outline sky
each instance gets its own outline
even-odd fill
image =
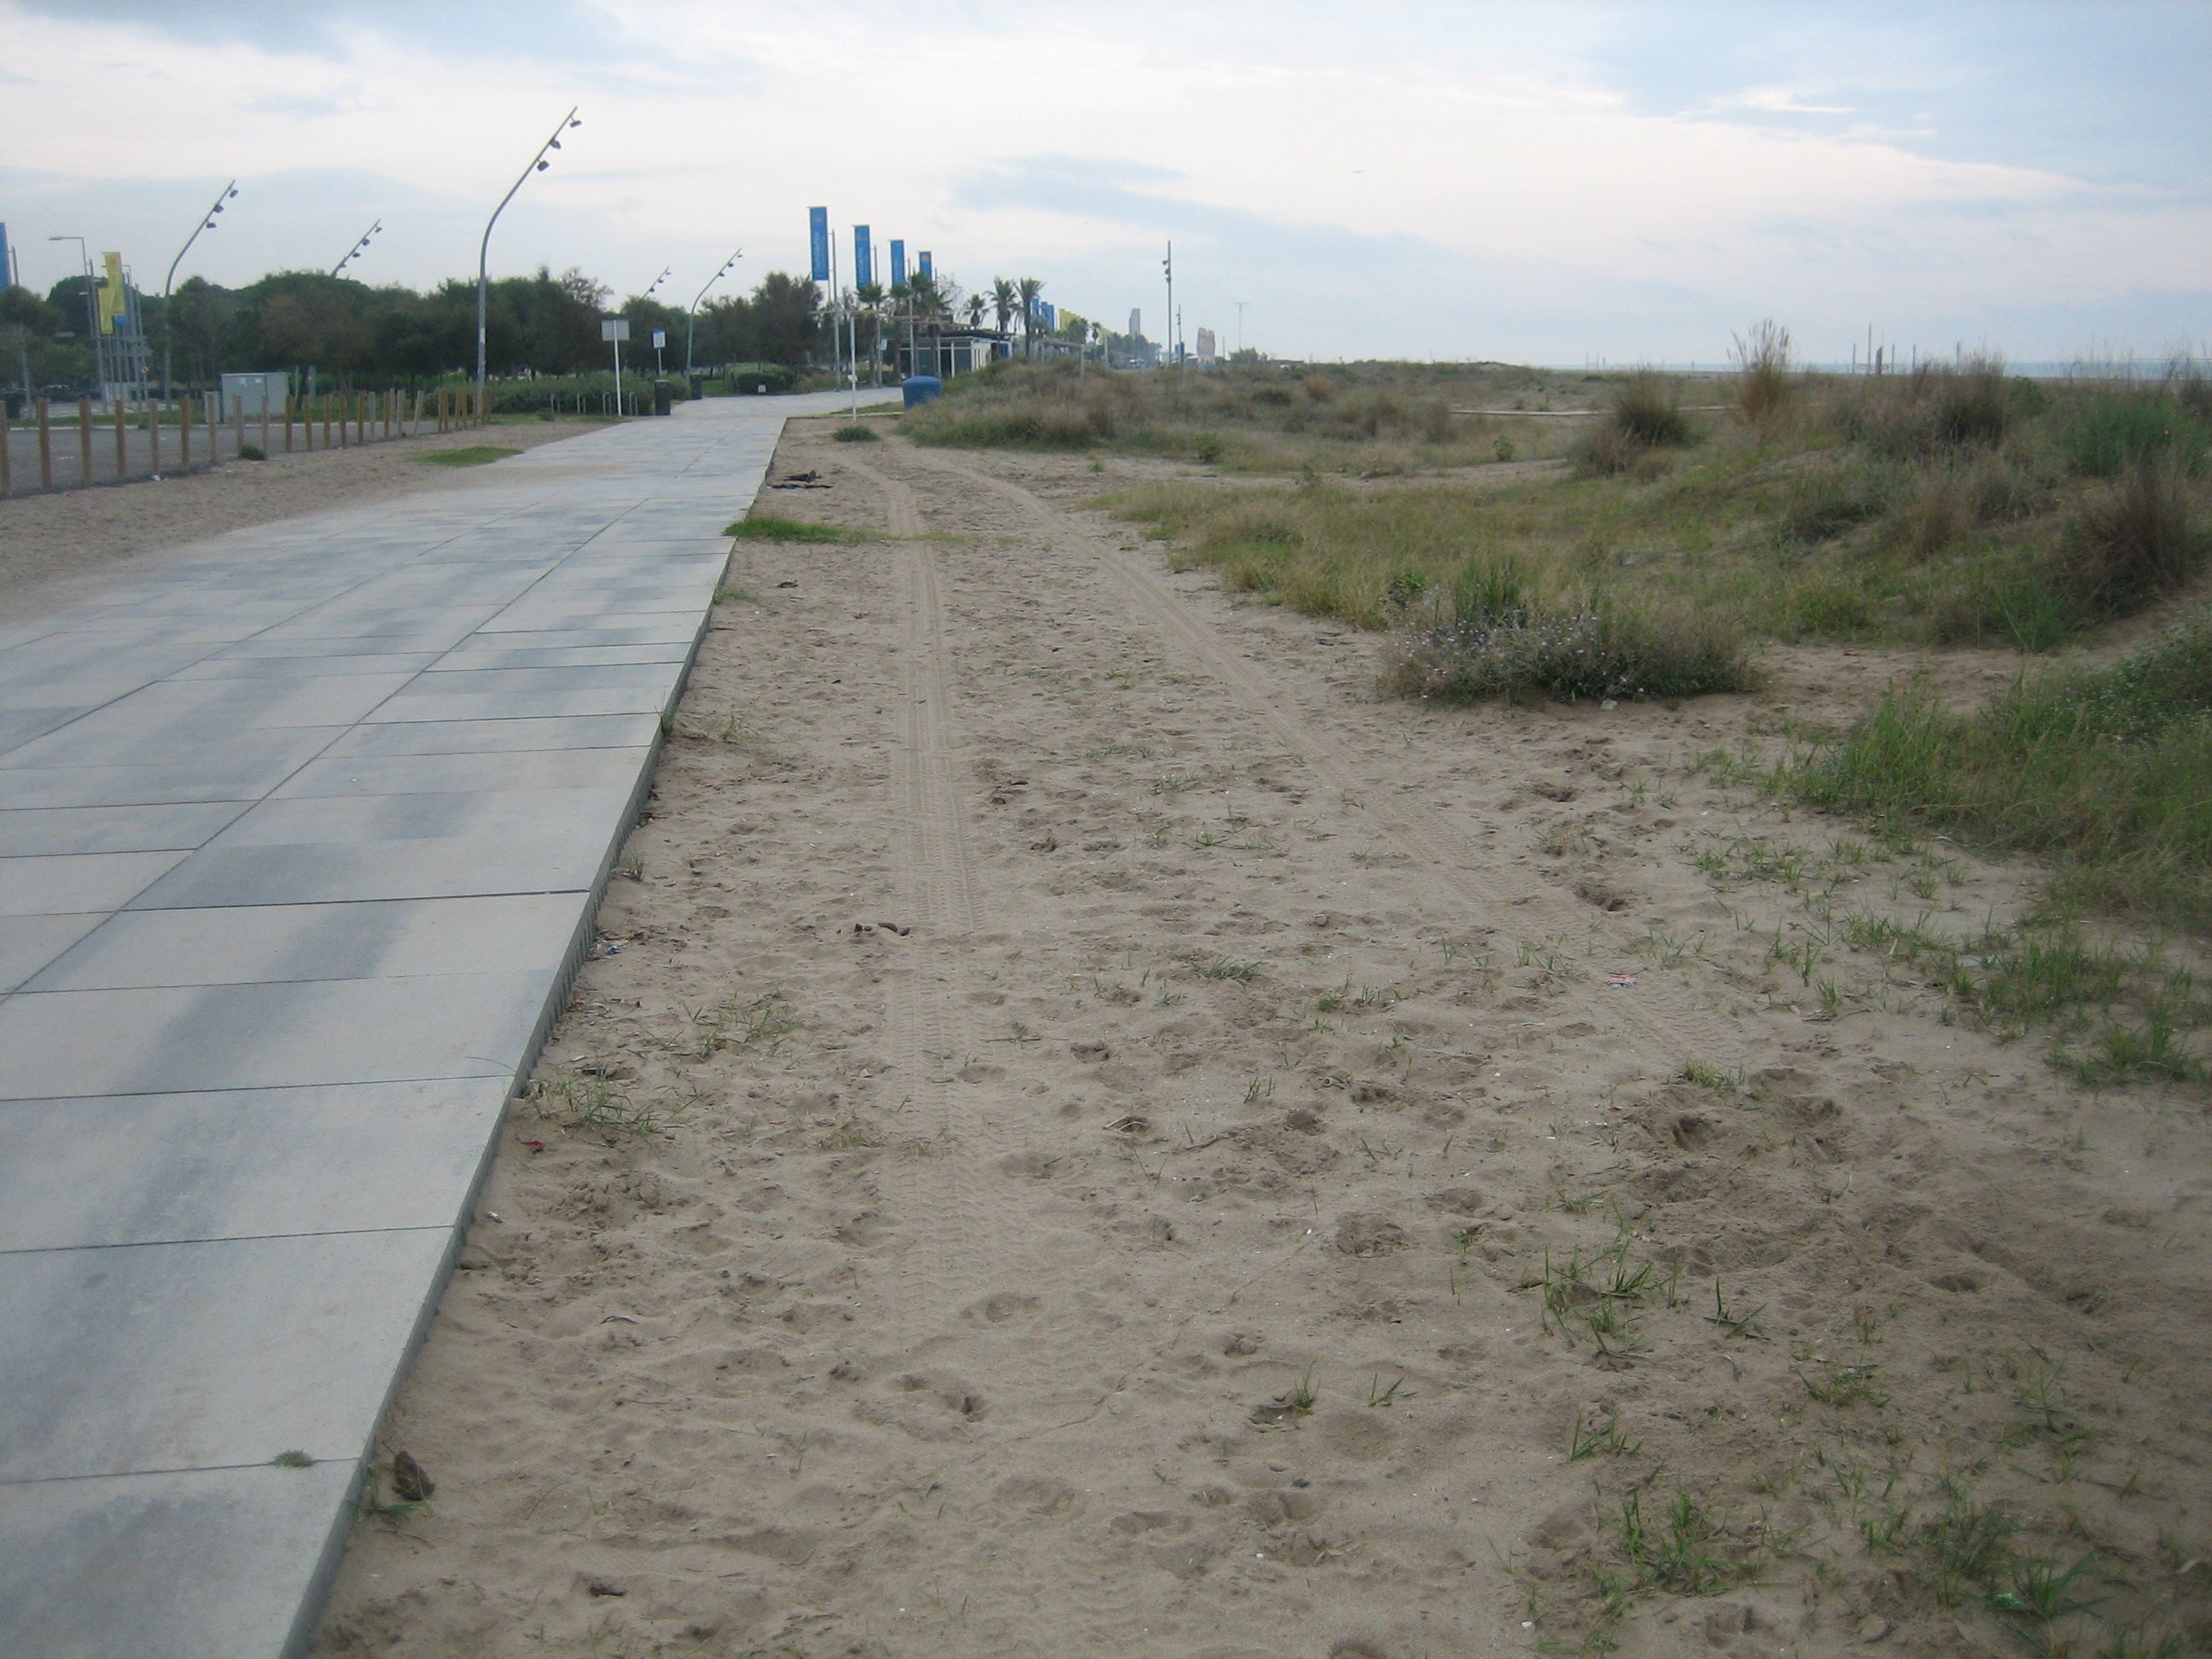
[[[853,224],[925,249],[968,289],[1033,275],[1063,309],[1163,335],[1163,252],[1172,239],[1182,325],[1288,356],[1715,362],[1761,318],[1780,320],[1812,361],[1842,360],[1868,336],[1910,353],[1992,347],[2019,361],[2204,349],[2212,337],[2212,3],[1944,4],[1206,3],[758,3],[741,0],[0,0],[0,209],[25,283],[42,291],[77,268],[73,234],[122,252],[141,285],[159,291],[170,259],[227,179],[240,192],[177,272],[236,285],[276,268],[330,267],[374,221],[385,227],[349,274],[418,286],[473,272],[486,217],[572,104],[583,121],[504,211],[489,245],[493,274],[582,267],[622,295],[648,288],[681,306],[740,247],[733,283],[806,269],[806,209],[828,205],[849,282]]]

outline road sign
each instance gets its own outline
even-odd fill
[[[659,351],[665,347],[665,330],[657,328],[653,331],[652,342],[654,350]]]
[[[627,319],[603,319],[601,325],[601,337],[604,343],[626,342],[630,338],[629,324]]]
[[[830,231],[826,207],[810,207],[810,240],[812,281],[827,282],[830,280]]]

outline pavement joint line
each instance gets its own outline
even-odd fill
[[[0,1247],[0,1258],[45,1257],[148,1249],[170,1249],[312,1238],[397,1236],[439,1233],[453,1231],[447,1224],[408,1226],[311,1229],[277,1232],[189,1235],[167,1237],[109,1241],[45,1247]],[[0,1484],[27,1484],[11,1481],[0,1475]],[[18,1103],[0,1103],[2,1111]],[[460,1081],[482,1082],[482,1079],[466,1079]]]

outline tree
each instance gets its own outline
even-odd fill
[[[980,294],[970,294],[966,303],[967,324],[972,329],[980,328],[983,316],[990,302],[985,296]]]
[[[750,307],[754,328],[753,343],[758,360],[795,367],[806,363],[813,355],[820,333],[817,290],[814,283],[780,272],[769,272],[754,291]]]
[[[1018,302],[1018,298],[1014,284],[1004,277],[994,278],[991,297],[999,331],[1003,333],[1009,329]]]
[[[882,328],[882,309],[885,298],[885,290],[882,284],[871,283],[857,286],[854,290],[855,300],[866,309],[872,325],[872,386],[881,386]]]

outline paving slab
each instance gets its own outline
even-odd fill
[[[449,1226],[477,1181],[507,1094],[507,1079],[498,1077],[0,1103],[0,1252]],[[302,1169],[343,1169],[343,1182],[302,1181]]]
[[[12,1650],[47,1659],[116,1659],[117,1656],[160,1656],[160,1659],[224,1659],[295,1651],[312,1631],[313,1603],[342,1550],[349,1498],[361,1466],[348,1457],[306,1468],[219,1468],[0,1486],[0,1618]]]
[[[750,505],[787,412],[835,410],[831,398],[714,401],[532,451],[449,491],[324,512],[178,549],[88,605],[0,629],[0,1653],[258,1656],[297,1652],[307,1638],[380,1418],[434,1305],[510,1095],[550,1027],[726,562],[722,529]]]

